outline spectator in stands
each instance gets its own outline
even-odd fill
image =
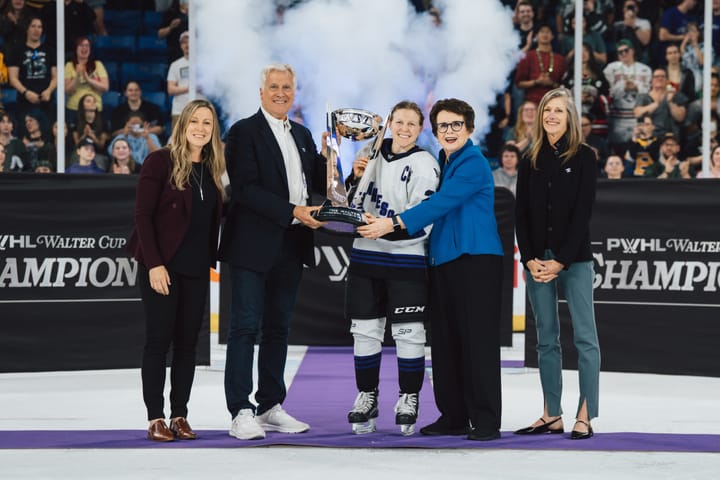
[[[697,173],[696,178],[716,178],[720,178],[720,145],[716,145],[711,151],[710,160],[710,166],[709,171],[707,177],[704,175],[702,170]]]
[[[601,35],[597,31],[587,31],[587,21],[583,17],[583,35],[582,39],[583,45],[588,45],[590,54],[592,54],[594,62],[600,65],[605,65],[607,61],[606,45]],[[574,40],[575,20],[574,15],[570,20],[570,27],[566,35],[559,41],[559,50],[565,57],[568,68],[572,68],[575,49],[574,48],[575,38]]]
[[[98,110],[95,98],[92,94],[86,94],[81,98],[76,121],[73,131],[73,140],[76,145],[81,139],[88,137],[94,141],[97,151],[104,148],[108,139],[108,134],[105,130],[105,125],[102,115]]]
[[[653,72],[650,92],[638,95],[633,113],[637,119],[646,114],[651,115],[656,135],[662,136],[669,131],[678,136],[680,132],[680,126],[685,119],[687,112],[686,107],[688,100],[682,92],[676,92],[674,87],[668,84],[667,71],[663,68],[657,68]]]
[[[106,172],[106,170],[102,168],[95,162],[96,152],[96,144],[91,138],[88,137],[81,139],[77,146],[77,162],[72,164],[66,169],[66,173],[97,174],[102,174]]]
[[[592,32],[597,32],[605,39],[614,20],[615,8],[612,0],[584,0],[583,5],[583,16],[587,22],[587,31]],[[556,6],[555,13],[556,30],[560,39],[564,38],[565,34],[569,32],[570,28],[570,19],[574,17],[575,4],[575,0],[560,0],[559,5]]]
[[[77,155],[75,147],[76,143],[73,139],[72,134],[66,122],[64,125],[64,136],[65,162],[66,166],[70,161],[76,160]],[[54,120],[52,127],[52,132],[55,148],[59,153],[58,122]],[[96,155],[96,162],[97,164],[98,155]]]
[[[648,65],[651,60],[649,47],[652,35],[652,25],[648,19],[638,17],[638,6],[636,0],[626,0],[623,4],[623,20],[615,22],[613,26],[613,35],[615,42],[624,39],[628,40],[632,43],[636,53],[637,60]]]
[[[633,43],[624,38],[617,43],[617,52],[619,60],[608,64],[603,71],[605,77],[610,87],[610,96],[612,100],[609,121],[609,135],[608,139],[610,147],[618,153],[620,148],[631,139],[633,128],[635,127],[636,121],[633,111],[636,105],[638,95],[649,92],[652,73],[650,67],[635,60]]]
[[[502,187],[506,188],[512,192],[513,196],[516,194],[517,174],[517,168],[520,158],[520,151],[515,145],[509,144],[505,144],[500,151],[501,167],[492,171],[494,182],[496,187]]]
[[[26,5],[25,0],[10,0],[5,6],[0,17],[0,34],[3,40],[2,49],[7,57],[17,46],[24,44],[26,38],[26,32],[24,28],[25,23],[29,17],[30,12]]]
[[[214,266],[217,258],[217,241],[224,197],[221,177],[225,170],[218,117],[210,102],[196,99],[187,105],[172,135],[171,147],[157,151],[148,158],[138,180],[135,213],[135,228],[127,245],[138,263],[137,277],[145,313],[146,337],[141,370],[143,396],[149,422],[147,439],[153,441],[194,440],[196,436],[186,419],[193,380],[198,336],[204,316],[208,286],[209,267]],[[172,343],[170,426],[165,423],[164,406],[164,391],[166,375],[166,359]],[[186,208],[176,208],[180,203]]]
[[[621,179],[624,175],[624,171],[625,167],[623,162],[620,156],[613,154],[608,157],[603,170],[605,178],[614,180]]]
[[[695,84],[695,91],[699,94],[702,89],[702,71],[704,59],[703,56],[704,43],[700,41],[700,32],[697,23],[693,22],[688,22],[687,27],[687,31],[680,45],[679,50],[681,58],[682,67],[691,71],[693,75]]]
[[[517,119],[514,127],[507,131],[505,138],[505,142],[513,145],[517,147],[522,155],[530,149],[533,143],[533,126],[535,119],[537,108],[535,103],[530,101],[524,101],[519,109]]]
[[[168,65],[183,55],[179,42],[181,33],[189,30],[188,16],[189,4],[188,0],[173,0],[169,9],[165,11],[158,33],[160,39],[167,38],[167,61]]]
[[[159,137],[163,135],[164,131],[164,122],[165,116],[159,106],[142,98],[142,91],[139,83],[135,81],[131,80],[127,82],[125,90],[125,102],[121,103],[112,111],[111,120],[111,136],[115,137],[120,134],[128,135],[127,129],[129,114],[134,113],[140,113],[149,126],[149,132]]]
[[[25,44],[17,46],[8,59],[8,69],[10,85],[17,90],[16,114],[20,119],[30,110],[41,110],[46,118],[55,118],[55,106],[52,96],[57,84],[57,73],[55,63],[56,53],[52,51],[42,42],[43,24],[39,17],[31,16],[27,24]]]
[[[81,37],[88,38],[95,34],[96,13],[84,0],[64,0],[65,5],[64,10],[65,30],[65,46],[77,45],[77,39]]]
[[[637,119],[636,125],[633,131],[633,135],[631,140],[627,145],[626,149],[623,153],[625,168],[625,175],[631,177],[644,177],[646,169],[658,161],[660,143],[655,135],[655,127],[649,114],[646,114]]]
[[[92,8],[95,14],[94,30],[96,34],[100,36],[104,36],[108,35],[106,27],[104,23],[104,12],[106,0],[86,0],[87,5]]]
[[[689,164],[688,160],[681,160],[678,155],[680,151],[680,145],[676,135],[670,132],[666,132],[662,138],[660,149],[660,154],[657,162],[645,169],[644,177],[663,179],[691,178]]]
[[[136,174],[140,172],[140,165],[135,160],[132,155],[129,143],[125,138],[116,138],[110,146],[111,169],[112,173],[124,173],[127,169],[127,173]]]
[[[594,150],[597,156],[598,162],[598,174],[601,173],[609,153],[606,139],[593,133],[592,132],[592,117],[588,114],[583,114],[581,117],[581,126],[582,140]]]
[[[663,51],[669,42],[682,42],[687,32],[687,26],[688,22],[694,20],[691,16],[690,11],[696,6],[696,0],[681,0],[678,5],[668,8],[663,13],[658,32],[658,38],[661,43],[660,46]]]
[[[45,124],[45,120],[41,114],[32,112],[25,114],[25,129],[26,133],[23,140],[27,154],[28,163],[23,170],[28,171],[37,171],[39,167],[43,173],[47,167],[54,173],[57,168],[57,153],[53,142],[49,141],[49,136],[46,130]]]
[[[189,41],[190,37],[189,32],[185,31],[180,36],[180,45],[183,53],[182,57],[172,62],[169,68],[167,79],[167,92],[172,98],[171,123],[173,129],[180,114],[185,106],[190,100],[189,90],[190,80],[189,45]]]
[[[537,47],[533,50],[528,51],[518,64],[516,69],[515,80],[517,87],[525,90],[525,100],[531,101],[537,104],[544,94],[548,91],[559,86],[566,69],[565,58],[560,54],[552,50],[553,33],[549,25],[540,23],[537,33]]]
[[[6,164],[6,158],[5,149],[4,145],[0,144],[0,175],[1,173],[10,172],[9,167],[6,171],[5,162]]]
[[[0,144],[4,145],[4,149],[6,156],[6,160],[5,167],[6,171],[16,171],[29,170],[30,166],[27,159],[27,152],[24,144],[22,140],[14,136],[14,123],[13,119],[9,113],[4,111],[0,113]]]
[[[668,83],[678,92],[682,93],[691,101],[696,100],[700,91],[701,80],[697,80],[693,71],[681,64],[681,54],[680,49],[677,44],[671,43],[665,48],[665,58],[667,63]]]
[[[523,53],[527,53],[533,46],[535,40],[534,17],[534,10],[532,4],[527,0],[521,0],[517,2],[515,9],[514,22],[515,29],[520,34],[520,43],[518,46],[522,51]]]
[[[517,241],[526,275],[526,289],[534,315],[538,334],[537,345],[538,363],[543,394],[542,416],[530,426],[517,430],[514,434],[529,435],[560,433],[564,430],[561,405],[562,381],[560,326],[558,315],[558,294],[562,293],[568,304],[572,324],[573,342],[577,350],[580,393],[571,440],[584,440],[594,436],[590,421],[598,416],[599,402],[600,351],[595,320],[593,298],[593,258],[590,243],[590,222],[595,197],[597,173],[595,153],[582,142],[578,125],[577,110],[569,90],[563,88],[550,91],[541,101],[535,129],[537,141],[527,156],[522,159],[519,168],[515,214]]]
[[[141,165],[147,156],[152,152],[161,148],[161,142],[155,134],[150,132],[150,124],[146,121],[140,112],[134,112],[129,114],[127,121],[122,133],[115,137],[111,145],[119,138],[124,138],[129,143],[133,158]]]
[[[584,42],[582,56],[582,89],[581,110],[583,114],[592,115],[593,125],[593,133],[607,139],[608,131],[608,122],[607,118],[610,106],[609,93],[609,85],[602,72],[602,67],[598,65],[592,52],[592,47]],[[562,83],[572,91],[574,86],[574,62],[571,62]]]
[[[94,96],[95,106],[98,111],[102,111],[102,93],[109,91],[109,80],[107,71],[101,61],[95,59],[89,37],[78,36],[75,41],[71,59],[65,66],[65,91],[67,96],[66,109],[72,112],[78,112],[81,99],[88,95]]]

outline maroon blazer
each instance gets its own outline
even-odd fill
[[[138,179],[134,219],[135,226],[128,243],[128,249],[136,260],[141,263],[148,269],[167,264],[173,257],[182,243],[189,227],[192,208],[192,189],[189,184],[180,192],[170,180],[172,169],[172,162],[169,148],[163,148],[148,155],[144,162]],[[220,191],[217,191],[216,215],[213,225],[209,244],[211,263],[208,267],[214,267],[217,257],[217,241],[222,213],[222,197]]]

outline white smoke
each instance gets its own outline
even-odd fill
[[[298,80],[296,103],[302,111],[305,123],[317,139],[325,128],[325,108],[355,107],[371,110],[384,118],[395,103],[405,99],[415,101],[428,113],[433,102],[442,98],[457,97],[472,105],[476,113],[475,141],[479,140],[489,127],[488,107],[494,104],[496,95],[504,89],[507,76],[517,60],[518,39],[511,22],[512,13],[497,0],[441,0],[433,2],[441,10],[442,24],[436,27],[427,13],[418,14],[407,0],[308,0],[285,11],[283,24],[275,23],[274,3],[267,0],[244,0],[229,2],[204,1],[197,3],[196,13],[198,34],[196,60],[199,84],[204,92],[218,100],[231,121],[250,115],[259,108],[259,72],[269,62],[289,63],[296,69]]]

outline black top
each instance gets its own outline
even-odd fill
[[[23,86],[33,92],[39,93],[48,88],[52,78],[52,67],[56,67],[55,58],[55,52],[52,52],[43,44],[36,48],[32,48],[24,44],[14,49],[8,59],[7,66],[14,66],[19,67],[19,73],[18,77]],[[23,100],[22,92],[18,92],[18,101]]]
[[[582,144],[575,155],[563,162],[560,156],[566,149],[566,140],[564,136],[552,147],[545,136],[537,161],[537,166],[533,170],[529,157],[523,157],[519,163],[518,172],[516,207],[516,227],[518,244],[523,265],[535,258],[542,258],[545,250],[551,249],[555,259],[567,268],[574,262],[592,260],[589,225],[595,196],[597,170],[595,153],[587,144]]]
[[[120,104],[112,111],[111,118],[111,132],[122,129],[125,125],[130,114],[137,112],[141,113],[145,121],[147,121],[151,126],[162,125],[164,124],[164,116],[160,107],[157,105],[144,99],[142,99],[139,110],[131,110],[127,102]]]
[[[189,182],[192,189],[192,207],[189,227],[178,250],[168,264],[168,268],[173,271],[188,276],[208,276],[208,266],[211,262],[209,256],[213,222],[217,200],[214,184],[209,170],[202,163],[194,163]],[[201,179],[202,181],[202,197],[200,191]]]

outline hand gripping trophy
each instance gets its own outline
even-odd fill
[[[346,234],[355,234],[355,227],[366,223],[362,210],[350,207],[349,202],[352,198],[352,192],[347,192],[339,165],[339,148],[338,135],[355,141],[376,138],[372,151],[369,157],[372,161],[379,151],[387,124],[381,125],[381,117],[366,110],[350,108],[343,108],[327,113],[327,124],[328,134],[326,146],[327,168],[327,198],[322,207],[315,215],[316,219],[328,223],[324,228],[335,233]]]

